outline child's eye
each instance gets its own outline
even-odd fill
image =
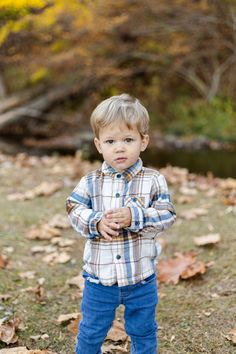
[[[104,142],[108,144],[113,144],[114,142],[114,140],[113,139],[109,139]]]
[[[133,142],[135,140],[132,138],[126,138],[124,141],[128,143]]]

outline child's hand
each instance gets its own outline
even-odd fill
[[[114,223],[117,223],[120,227],[121,228],[129,227],[131,224],[131,212],[129,207],[125,207],[121,208],[117,208],[109,210],[105,212],[105,216],[106,218]]]
[[[109,219],[104,215],[97,225],[97,228],[99,232],[106,240],[111,241],[112,241],[112,237],[118,236],[119,234],[118,229],[119,231],[120,227],[119,224],[116,223]]]

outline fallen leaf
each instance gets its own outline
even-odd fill
[[[104,354],[108,354],[115,353],[113,354],[129,353],[130,351],[128,349],[128,341],[126,341],[124,346],[118,345],[112,344],[114,343],[105,342],[102,347],[102,353]]]
[[[178,197],[175,197],[175,200],[177,204],[187,204],[192,202],[193,200],[194,199],[190,196],[184,195],[182,195]]]
[[[79,314],[77,319],[71,321],[69,325],[67,326],[68,330],[76,336],[77,336],[79,327],[79,324],[81,320],[82,316],[83,315]]]
[[[43,240],[47,240],[52,238],[56,236],[60,236],[61,235],[61,231],[59,229],[52,227],[51,228],[48,224],[44,224],[40,226],[37,226],[35,225],[29,229],[26,234],[26,238],[33,240],[34,239]]]
[[[33,350],[29,350],[25,347],[16,347],[14,348],[4,349],[0,350],[0,354],[57,354],[56,352],[52,352],[47,350],[39,350],[35,349]]]
[[[222,179],[219,184],[219,188],[222,188],[220,189],[226,190],[230,189],[235,190],[236,188],[236,179],[230,178],[225,178],[227,179]]]
[[[202,246],[215,244],[219,242],[220,240],[220,234],[216,233],[217,234],[209,234],[202,236],[198,237],[194,237],[194,243],[198,246]]]
[[[60,214],[55,214],[52,218],[48,223],[49,226],[57,228],[66,229],[71,227],[70,223],[69,222],[68,217],[65,216]]]
[[[82,275],[83,274],[80,274],[72,278],[67,280],[66,283],[67,284],[71,286],[75,286],[79,288],[82,292],[84,289],[84,279]]]
[[[56,237],[52,239],[51,242],[52,244],[57,245],[62,248],[67,247],[68,247],[72,246],[75,242],[74,240],[68,239],[64,239],[57,237]]]
[[[29,352],[27,348],[25,347],[14,347],[16,348],[2,349],[0,350],[0,354],[28,354]]]
[[[174,185],[179,184],[185,184],[188,179],[189,173],[188,169],[184,168],[169,166],[160,169],[160,171],[165,177],[169,183]]]
[[[236,344],[236,328],[235,328],[229,332],[228,335],[225,335],[223,336],[234,344]]]
[[[6,258],[0,255],[0,268],[5,268],[7,264],[7,262]]]
[[[206,266],[204,262],[195,262],[192,264],[188,265],[188,266],[181,274],[181,278],[184,279],[188,279],[197,275],[204,274],[206,271]]]
[[[70,255],[68,253],[64,252],[60,253],[56,252],[49,254],[42,259],[45,262],[52,265],[57,263],[59,264],[63,264],[69,262],[71,259]]]
[[[20,319],[18,318],[14,318],[16,319],[10,320],[7,322],[2,323],[0,326],[0,341],[1,341],[9,345],[9,344],[13,344],[17,342],[18,341],[18,337],[16,334],[16,330],[20,328],[22,328],[22,323]]]
[[[78,318],[79,318],[80,314],[80,313],[77,312],[77,313],[64,314],[60,315],[56,321],[56,323],[60,325],[61,324],[65,324],[63,323],[70,322],[72,320],[74,320]]]
[[[180,217],[187,220],[191,220],[195,219],[200,216],[203,216],[208,214],[208,210],[204,208],[193,208],[184,211],[179,214]]]
[[[106,339],[108,339],[116,342],[119,341],[127,341],[125,340],[129,337],[128,336],[125,331],[123,323],[119,322],[118,320],[114,320],[113,323],[113,324],[107,335]]]
[[[42,340],[40,339],[45,340],[49,338],[49,335],[47,334],[39,334],[41,335],[30,336],[30,340],[31,339],[35,341]]]
[[[52,245],[48,245],[44,246],[38,245],[39,246],[34,246],[31,248],[31,252],[32,254],[41,253],[47,253],[47,254],[51,253],[56,252],[57,248]]]
[[[11,296],[13,295],[8,294],[0,294],[0,301],[5,301],[13,297]]]
[[[35,298],[36,302],[41,303],[43,303],[45,299],[44,300],[45,291],[43,287],[39,284],[38,286],[34,287],[30,287],[22,290],[22,291],[31,292],[35,295]]]
[[[196,255],[192,252],[187,253],[176,253],[176,257],[168,260],[160,260],[157,265],[158,273],[158,278],[159,282],[163,282],[169,284],[174,284],[174,285],[178,283],[180,278],[187,279],[194,276],[198,274],[203,274],[205,271],[205,263],[196,261]]]
[[[61,189],[62,185],[61,183],[57,182],[42,182],[42,183],[31,190],[29,190],[23,193],[13,193],[7,196],[7,199],[10,201],[20,201],[31,200],[39,196],[49,196],[56,192],[57,190]]]

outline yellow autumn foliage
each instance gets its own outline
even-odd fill
[[[47,1],[41,0],[1,0],[0,5],[0,9],[3,8],[21,9],[24,8],[39,8],[45,6],[46,2]]]

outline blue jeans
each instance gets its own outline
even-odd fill
[[[85,285],[81,307],[82,315],[82,319],[80,323],[78,337],[77,336],[76,354],[101,354],[101,346],[110,328],[115,317],[116,308],[122,303],[125,307],[124,315],[126,332],[131,338],[131,354],[157,354],[157,325],[155,317],[155,310],[158,302],[156,278],[155,274],[140,282],[134,285],[119,287],[117,285],[109,286],[102,285],[97,279],[92,277],[85,273]]]

